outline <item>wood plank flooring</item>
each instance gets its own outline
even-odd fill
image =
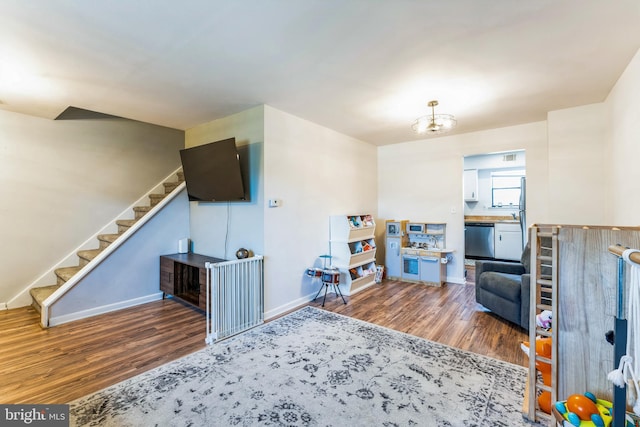
[[[0,312],[0,403],[66,403],[205,347],[205,318],[202,312],[170,299],[167,299],[47,329],[40,328],[38,312],[29,307]],[[520,342],[528,338],[523,330],[486,312],[475,303],[473,285],[449,284],[441,288],[393,281],[385,281],[350,297],[346,306],[332,294],[328,295],[325,309],[442,343],[522,365],[527,361],[519,348]],[[322,301],[319,297],[312,305],[319,307]]]
[[[205,346],[205,321],[203,313],[170,299],[167,299],[46,329],[39,327],[39,314],[31,307],[0,311],[0,403],[65,403],[191,353]]]
[[[324,309],[444,344],[528,367],[528,359],[520,348],[520,343],[529,339],[525,330],[494,315],[475,302],[475,287],[471,284],[448,284],[441,288],[397,281],[385,281],[380,285],[375,285],[348,298],[348,304],[344,305],[339,297],[329,294]],[[310,305],[320,307],[322,302],[321,297]]]

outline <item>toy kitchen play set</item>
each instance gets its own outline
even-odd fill
[[[453,249],[446,249],[446,223],[425,223],[411,222],[407,220],[398,221],[389,219],[386,223],[385,235],[386,255],[385,264],[387,276],[390,279],[422,283],[434,286],[443,286],[446,280],[446,265],[452,258]]]

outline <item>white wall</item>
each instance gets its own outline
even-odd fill
[[[640,128],[639,124],[640,112],[640,49],[634,57],[610,93],[605,102],[609,127],[607,138],[607,152],[605,157],[608,161],[609,166],[607,180],[608,196],[606,204],[609,222],[615,225],[623,225],[636,226],[640,225],[640,198],[638,192],[640,180],[640,169],[638,159],[640,159]]]
[[[233,258],[237,248],[244,247],[265,255],[265,314],[268,318],[308,301],[317,291],[318,283],[312,283],[304,274],[305,269],[316,262],[318,256],[328,252],[328,237],[329,216],[335,214],[364,213],[376,214],[377,188],[376,147],[267,106],[260,106],[252,109],[187,130],[185,138],[187,148],[235,136],[237,144],[257,147],[257,155],[251,171],[255,191],[249,203],[190,203],[191,236],[195,252],[223,258]],[[267,199],[281,200],[281,207],[266,208]],[[226,249],[227,220],[230,221]]]
[[[268,285],[265,304],[267,317],[271,316],[305,302],[317,292],[318,283],[313,283],[304,274],[306,268],[314,265],[319,255],[329,253],[329,215],[369,213],[375,217],[378,191],[377,180],[376,147],[265,105],[265,199],[275,198],[282,201],[282,206],[277,208],[267,208],[265,212],[265,254],[269,255],[265,262],[265,280]],[[382,230],[384,226],[378,223],[378,230]],[[383,246],[383,242],[379,241],[378,246]]]
[[[528,124],[491,130],[384,146],[378,147],[378,215],[381,221],[388,219],[406,219],[423,222],[447,222],[447,247],[455,250],[452,262],[447,265],[447,281],[464,283],[464,263],[462,257],[464,249],[464,206],[462,188],[464,156],[525,149],[527,157],[527,203],[529,223],[548,221],[547,134],[546,121]]]
[[[637,54],[606,102],[549,112],[548,121],[485,131],[379,147],[379,217],[384,218],[406,218],[419,221],[447,221],[447,245],[461,254],[464,244],[461,215],[450,210],[462,207],[462,156],[525,148],[527,157],[527,192],[528,224],[543,223],[599,225],[638,225],[639,198],[632,196],[637,189],[639,171],[635,160],[640,157],[639,131],[636,124],[640,109],[640,61]],[[448,281],[461,281],[463,269],[458,256],[448,267]]]
[[[608,167],[605,161],[605,141],[606,121],[604,105],[600,103],[548,112],[549,178],[549,196],[547,202],[551,208],[552,215],[550,219],[557,224],[577,224],[606,225],[609,220],[605,217]]]
[[[176,130],[122,119],[74,120],[54,121],[0,110],[0,213],[2,220],[0,227],[3,242],[0,246],[0,306],[12,298],[173,171],[180,165],[179,150],[184,145],[184,132]]]

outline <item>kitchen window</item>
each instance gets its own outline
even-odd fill
[[[497,208],[518,208],[521,191],[521,177],[525,177],[525,170],[512,170],[510,171],[506,171],[492,172],[491,178],[492,207]]]

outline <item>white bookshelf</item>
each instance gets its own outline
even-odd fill
[[[377,249],[375,239],[375,222],[372,215],[336,215],[330,217],[330,248],[332,259],[332,265],[340,270],[340,284],[342,292],[348,295],[375,284],[375,274],[376,270],[375,257]]]

